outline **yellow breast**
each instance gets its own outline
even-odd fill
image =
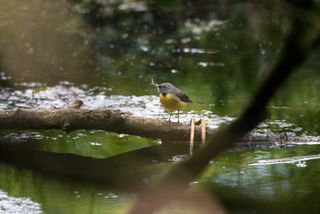
[[[164,108],[171,111],[180,110],[185,104],[185,102],[183,102],[175,95],[171,93],[166,94],[165,96],[160,93],[160,101]]]

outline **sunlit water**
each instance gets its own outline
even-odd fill
[[[168,120],[169,116],[169,112],[166,112],[160,103],[159,98],[155,95],[137,96],[109,95],[105,92],[109,89],[101,87],[96,87],[90,88],[86,85],[80,86],[75,86],[68,82],[62,82],[61,84],[51,87],[47,87],[40,83],[19,84],[25,87],[28,86],[25,90],[13,90],[10,88],[0,88],[0,93],[2,94],[2,98],[0,101],[0,109],[25,108],[36,108],[49,109],[68,108],[69,105],[76,100],[82,100],[84,104],[81,108],[88,109],[98,109],[100,108],[115,109],[131,113],[136,116],[155,119]],[[217,128],[222,124],[232,121],[235,118],[227,116],[219,116],[206,109],[212,104],[199,105],[204,109],[202,110],[193,110],[191,109],[182,111],[179,117],[181,123],[189,124],[192,119],[198,120],[204,118],[210,128]],[[303,129],[283,120],[271,120],[266,123],[261,123],[258,127],[257,132],[267,134],[273,130],[271,129],[284,131],[296,134],[303,134]],[[178,121],[178,116],[176,111],[171,117],[172,121]],[[190,104],[191,106],[198,104]],[[154,91],[157,94],[156,88]]]
[[[7,193],[0,191],[0,213],[14,214],[17,213],[29,213],[38,214],[42,213],[41,205],[32,201],[28,198],[21,198],[11,197],[7,195]]]
[[[316,166],[319,161],[319,155],[317,151],[319,147],[317,142],[315,145],[299,146],[281,151],[269,149],[253,151],[235,152],[229,152],[211,163],[207,171],[198,181],[192,182],[191,186],[205,185],[227,200],[236,200],[233,196],[234,190],[241,193],[238,197],[258,198],[267,201],[279,200],[284,202],[296,200],[290,197],[290,193],[297,191],[305,198],[314,191],[309,182],[315,178],[296,179],[305,170],[318,170]],[[162,109],[157,95],[136,96],[108,95],[108,88],[98,87],[91,88],[85,85],[76,86],[68,82],[63,82],[58,85],[49,87],[39,83],[20,84],[21,89],[1,88],[2,99],[1,109],[24,108],[43,108],[47,109],[68,108],[69,104],[79,99],[84,102],[83,109],[97,109],[102,108],[115,109],[131,113],[136,116],[156,119],[167,120],[169,115]],[[13,191],[10,183],[2,182],[0,186],[3,190],[19,197],[29,197],[42,205],[44,212],[58,210],[64,213],[76,211],[80,206],[83,214],[90,210],[94,212],[106,211],[115,212],[126,212],[135,199],[135,194],[130,194],[117,190],[111,190],[87,184],[83,185],[76,183],[50,179],[40,174],[35,174],[28,170],[17,172],[11,167],[3,164],[0,176],[5,180],[19,179],[14,184],[19,186],[26,182],[28,186],[27,194],[24,188]],[[44,131],[34,130],[13,132],[9,130],[1,132],[1,141],[16,143],[21,142],[26,142],[34,144],[35,148],[46,151],[62,153],[69,153],[98,158],[103,158],[158,144],[160,142],[121,134],[114,134],[101,131],[90,131],[80,130],[69,133],[63,131],[53,130]],[[205,118],[210,128],[216,128],[220,125],[232,121],[233,117],[215,115],[210,110],[186,110],[180,116],[180,122],[189,123],[191,119]],[[160,163],[156,161],[149,167],[150,177],[145,177],[145,182],[149,183],[158,179],[174,164],[187,158],[188,154],[178,154],[171,157],[165,162]],[[303,133],[303,129],[298,127],[283,120],[271,120],[266,123],[262,123],[255,131],[256,133],[265,134],[280,130],[299,134]],[[6,205],[2,208],[13,212],[18,209],[24,209],[24,205],[20,204],[16,207],[11,206],[17,199],[8,197]],[[41,209],[39,205],[33,205],[29,213],[41,213]],[[172,119],[177,121],[177,115],[173,115]],[[224,188],[223,193],[220,192],[220,187]],[[226,187],[232,189],[229,191],[225,190]],[[43,192],[40,197],[38,191]],[[66,206],[71,202],[72,206]],[[7,173],[8,169],[12,173]],[[39,206],[36,210],[34,206]]]
[[[106,88],[99,87],[91,88],[84,86],[80,87],[74,86],[67,82],[65,82],[59,85],[51,87],[45,87],[41,88],[40,83],[36,84],[27,84],[30,86],[39,86],[34,88],[28,88],[24,90],[13,90],[9,88],[0,89],[3,99],[0,104],[0,108],[4,109],[17,108],[41,108],[48,109],[67,108],[74,100],[81,100],[85,103],[82,108],[87,109],[97,109],[101,108],[116,109],[126,112],[132,113],[133,115],[142,117],[167,120],[169,117],[169,113],[164,111],[157,96],[132,96],[110,95],[106,95]],[[201,118],[206,118],[209,126],[213,128],[216,128],[223,123],[230,122],[233,118],[225,116],[226,117],[220,117],[211,113],[210,111],[204,110],[198,112],[190,110],[181,113],[180,118],[182,123],[190,123],[191,118],[197,120]],[[173,114],[172,119],[174,122],[178,120],[177,114]],[[155,90],[155,94],[157,94],[156,89]]]

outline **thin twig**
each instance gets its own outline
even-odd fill
[[[195,124],[195,123],[194,119],[191,119],[191,123],[190,136],[189,152],[190,156],[193,154],[194,140]]]
[[[206,141],[206,123],[205,119],[202,118],[201,121],[201,142],[203,145]]]

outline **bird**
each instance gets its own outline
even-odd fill
[[[80,109],[83,104],[83,101],[81,100],[76,100],[68,106],[69,108],[76,109]]]
[[[164,109],[170,111],[169,122],[171,122],[171,115],[173,111],[178,111],[178,123],[179,121],[179,114],[181,109],[188,103],[192,103],[193,101],[182,91],[174,86],[173,84],[166,82],[167,83],[155,84],[157,86],[159,94],[160,102],[164,108]]]

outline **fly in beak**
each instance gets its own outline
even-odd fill
[[[155,84],[155,85],[157,88],[158,94],[160,91],[160,85],[159,84]]]
[[[157,87],[157,91],[160,92],[160,85],[156,83],[155,83],[153,79],[151,79],[151,85],[155,85],[153,86]]]

